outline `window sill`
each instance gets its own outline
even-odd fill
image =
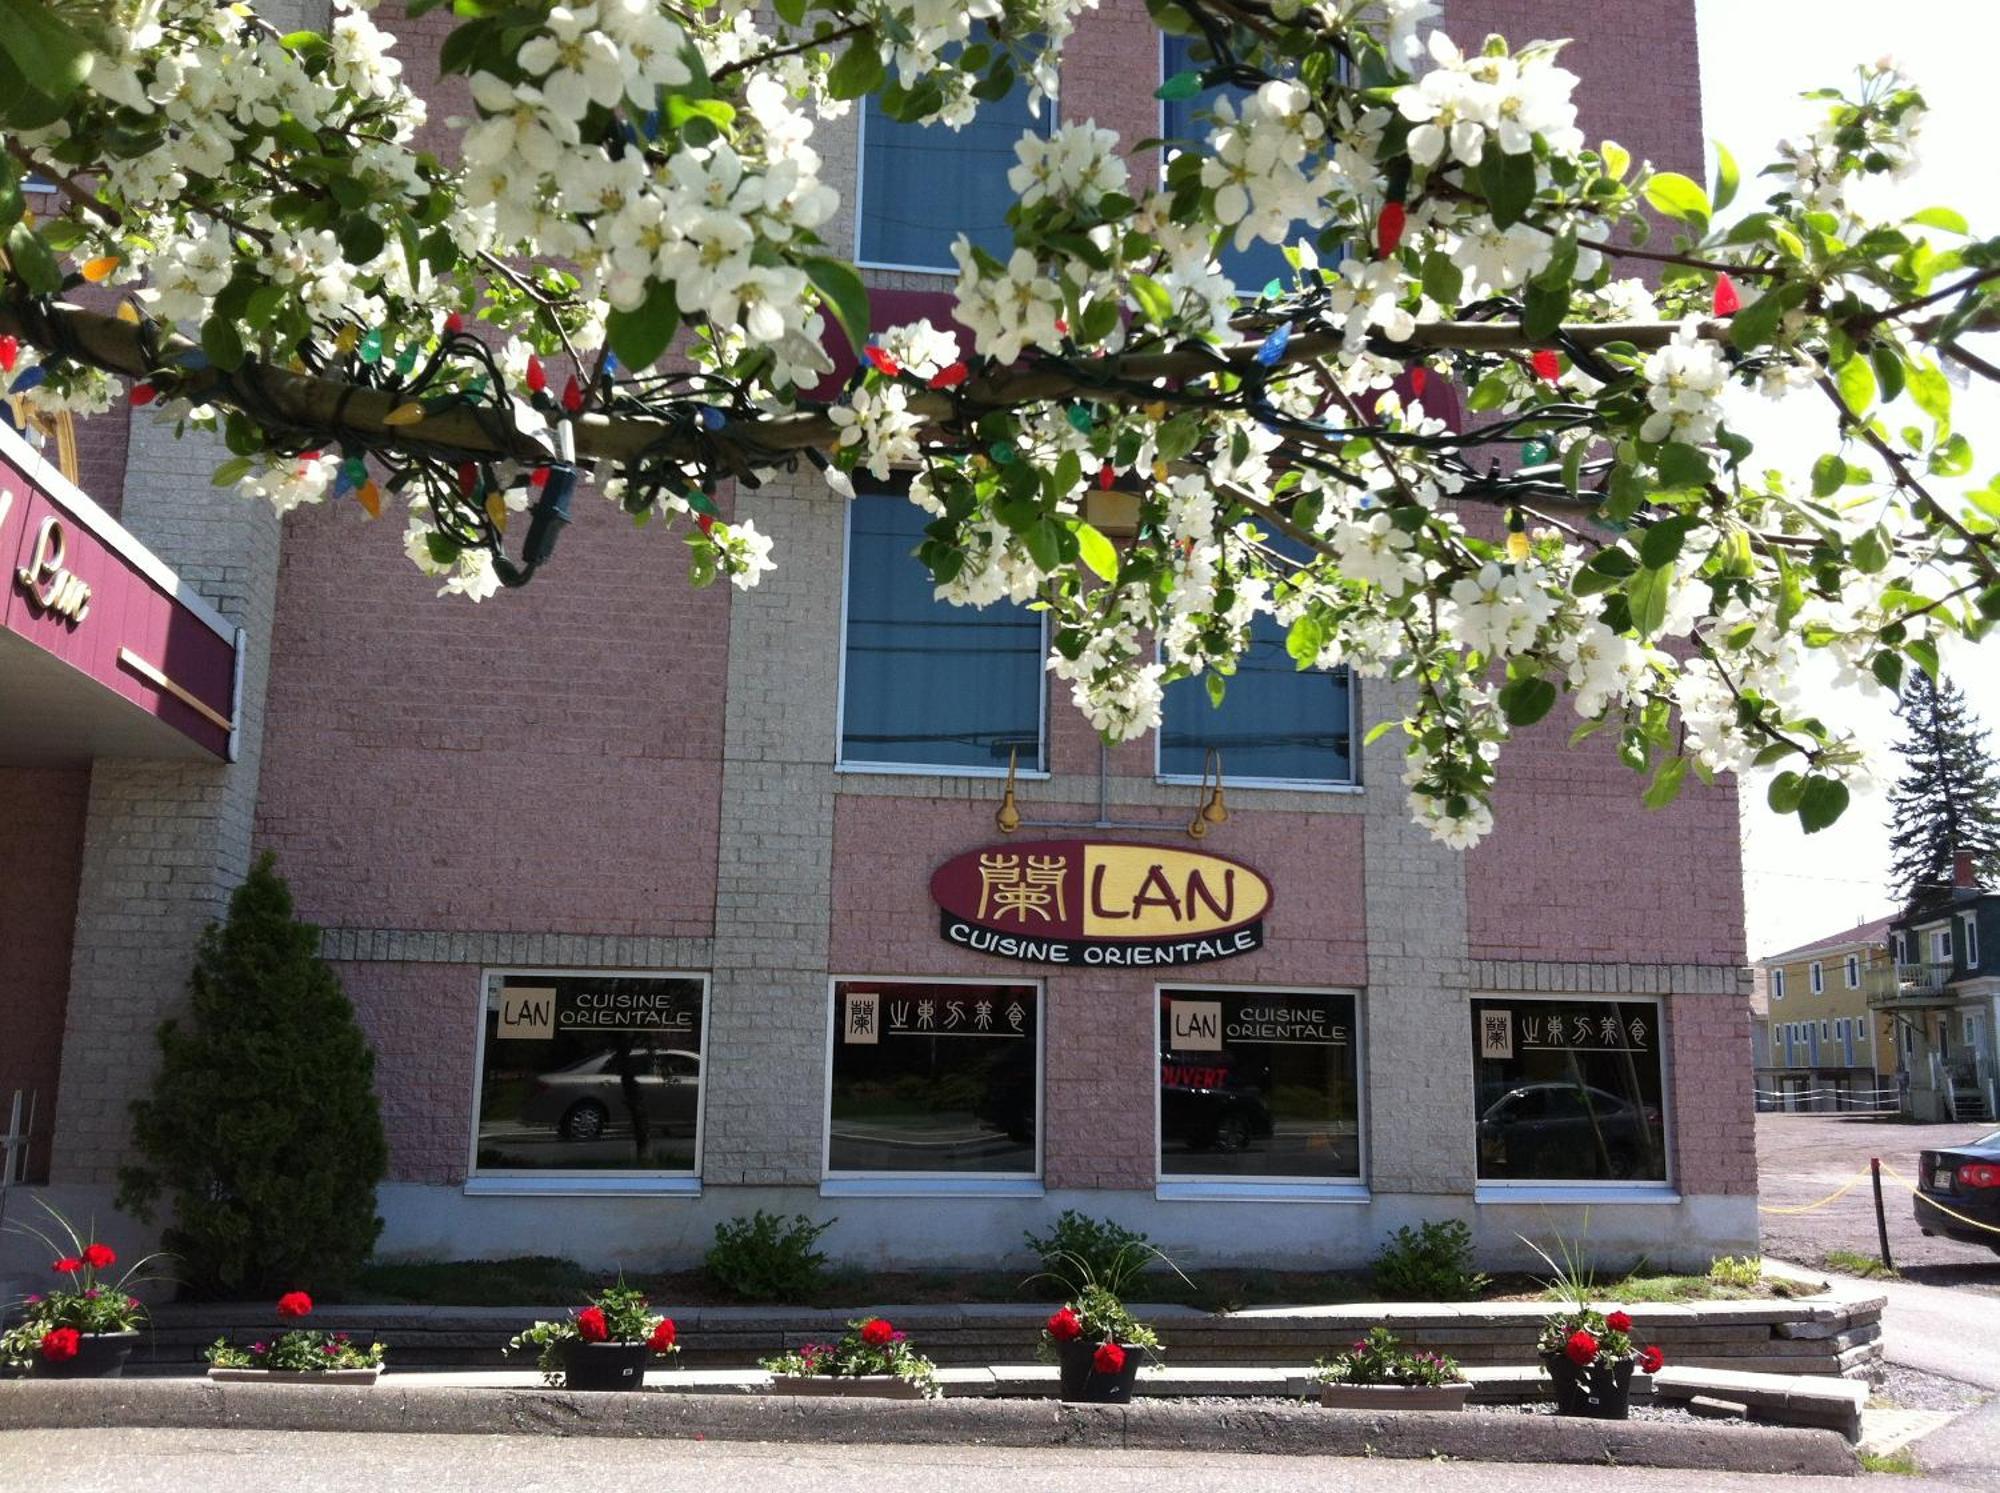
[[[1360,795],[1364,790],[1360,783],[1285,779],[1251,778],[1228,775],[1223,785],[1229,790],[1347,795]],[[1156,773],[1154,781],[1163,786],[1201,786],[1205,780],[1198,776]]]
[[[667,1175],[613,1176],[564,1175],[560,1176],[473,1176],[464,1181],[463,1193],[468,1196],[513,1197],[612,1196],[701,1196],[702,1186],[700,1177]]]
[[[899,1177],[898,1176],[828,1177],[821,1182],[819,1191],[822,1197],[887,1198],[987,1197],[1042,1198],[1045,1194],[1044,1183],[1038,1178],[968,1177]]]
[[[1213,1178],[1203,1179],[1162,1180],[1156,1184],[1156,1198],[1162,1201],[1229,1202],[1370,1203],[1372,1196],[1366,1184],[1358,1182],[1327,1182]]]
[[[836,763],[834,769],[837,774],[907,777],[929,777],[1004,780],[1009,776],[1009,768],[981,768],[843,761]],[[1013,775],[1019,781],[1048,781],[1051,775],[1047,770],[1018,769]]]
[[[1669,1184],[1616,1182],[1588,1184],[1496,1183],[1476,1183],[1474,1198],[1475,1204],[1529,1205],[1609,1203],[1623,1205],[1677,1205],[1683,1201],[1681,1194]]]

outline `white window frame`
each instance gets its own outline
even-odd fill
[[[1850,954],[1845,957],[1844,964],[1845,989],[1858,989],[1861,983],[1860,972],[1860,956],[1856,954]]]
[[[1770,973],[1769,993],[1772,1000],[1781,1002],[1786,996],[1786,974],[1784,968],[1774,968]]]
[[[481,967],[477,987],[467,1169],[462,1188],[464,1194],[478,1196],[619,1195],[700,1195],[705,1139],[712,1057],[708,1041],[713,987],[710,972],[671,969],[577,968],[508,965]],[[702,1084],[697,1098],[693,1164],[691,1170],[549,1169],[517,1170],[478,1168],[480,1102],[483,1088],[486,1002],[491,981],[517,978],[677,979],[697,981],[701,987],[701,1020],[698,1038]]]
[[[1901,965],[1910,964],[1908,936],[1906,930],[1896,930],[1891,934],[1892,954],[1892,962]]]
[[[1156,1199],[1166,1201],[1369,1202],[1370,1151],[1365,993],[1358,987],[1278,983],[1221,983],[1198,980],[1161,980],[1153,984],[1150,1023],[1151,1084],[1154,1109],[1152,1132]],[[1357,1173],[1351,1178],[1211,1177],[1166,1174],[1163,1163],[1163,1109],[1159,1046],[1160,1002],[1168,990],[1210,992],[1220,995],[1313,996],[1351,996],[1355,1005],[1352,1038],[1356,1076]]]
[[[826,982],[827,1040],[823,1084],[820,1192],[822,1196],[889,1197],[906,1196],[1043,1196],[1046,1147],[1046,1102],[1048,983],[1040,977],[988,977],[864,973],[830,975]],[[1037,1001],[1035,1107],[1036,1129],[1034,1169],[1030,1172],[968,1173],[964,1172],[836,1171],[831,1167],[831,1110],[838,1025],[832,1018],[839,984],[876,983],[883,985],[970,986],[1016,985],[1034,987]]]
[[[1809,968],[1809,985],[1811,992],[1816,995],[1824,993],[1825,986],[1823,965],[1822,961],[1812,961]]]
[[[1674,1071],[1665,1025],[1666,1002],[1658,996],[1581,991],[1573,993],[1474,990],[1469,999],[1484,1001],[1515,1001],[1545,1005],[1575,1004],[1584,1002],[1650,1006],[1654,1013],[1652,1027],[1657,1043],[1661,1082],[1662,1144],[1665,1175],[1660,1181],[1481,1179],[1477,1176],[1477,1114],[1472,1115],[1469,1129],[1475,1205],[1590,1203],[1613,1201],[1623,1204],[1677,1204],[1682,1200],[1678,1190]],[[1468,1046],[1473,1092],[1476,1105],[1478,1052]]]
[[[851,762],[844,759],[848,624],[852,558],[851,529],[855,504],[851,501],[844,505],[841,550],[842,581],[839,619],[835,730],[833,745],[834,768],[837,773],[989,779],[1005,779],[1010,772],[1003,763],[990,768],[913,763]],[[1014,775],[1021,781],[1047,781],[1050,777],[1050,676],[1045,668],[1037,671],[1038,759],[1032,766],[1019,766]],[[1045,662],[1051,650],[1049,612],[1036,613],[1041,628],[1037,658]],[[900,496],[869,491],[860,496]]]
[[[1961,925],[1963,930],[1962,937],[1963,959],[1967,971],[1974,971],[1979,967],[1980,959],[1978,939],[1977,911],[1968,911],[1959,915]]]
[[[1927,929],[1931,963],[1939,965],[1947,965],[1952,963],[1954,958],[1952,931],[1950,920],[1946,920],[1943,924]]]

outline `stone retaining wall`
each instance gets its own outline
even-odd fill
[[[1469,1367],[1532,1363],[1545,1302],[1257,1308],[1214,1315],[1183,1307],[1136,1308],[1163,1336],[1170,1365],[1300,1367],[1344,1346],[1377,1324],[1386,1325],[1410,1344],[1451,1354]],[[1882,1296],[1834,1291],[1802,1299],[1629,1306],[1637,1341],[1660,1345],[1670,1363],[1776,1373],[1867,1375],[1881,1357]],[[881,1307],[828,1310],[774,1307],[703,1307],[677,1311],[661,1302],[680,1327],[681,1363],[690,1368],[745,1367],[785,1347],[837,1337],[847,1321],[865,1315],[886,1315],[943,1366],[1029,1362],[1048,1304]],[[561,1308],[452,1308],[323,1306],[311,1325],[383,1340],[397,1368],[498,1367],[508,1363],[499,1350],[511,1336],[537,1319],[561,1316]],[[187,1365],[220,1335],[244,1343],[278,1329],[264,1307],[224,1304],[161,1307],[134,1364]]]

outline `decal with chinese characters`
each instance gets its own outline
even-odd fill
[[[945,941],[996,957],[1041,964],[1114,967],[1191,965],[1251,952],[1264,945],[1263,919],[1273,901],[1270,884],[1250,867],[1217,855],[1172,847],[1065,839],[993,846],[958,855],[937,869],[931,880],[931,895],[941,909],[940,932]]]

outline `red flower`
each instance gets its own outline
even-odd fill
[[[80,1351],[80,1334],[77,1329],[69,1327],[57,1327],[46,1333],[42,1338],[39,1345],[42,1356],[50,1362],[62,1362],[75,1359]]]
[[[579,1312],[576,1321],[579,1337],[585,1342],[602,1342],[607,1340],[609,1335],[607,1320],[602,1309],[596,1306],[589,1306]]]
[[[1596,1356],[1599,1350],[1598,1340],[1587,1331],[1579,1329],[1570,1335],[1565,1344],[1564,1351],[1567,1357],[1579,1367],[1588,1365]]]
[[[313,1304],[309,1295],[301,1291],[293,1291],[281,1295],[276,1304],[276,1312],[281,1318],[296,1319],[305,1317],[313,1311]]]
[[[1628,1314],[1621,1310],[1615,1310],[1607,1315],[1606,1320],[1607,1325],[1611,1330],[1623,1332],[1629,1331],[1632,1325],[1632,1320]]]
[[[859,1334],[863,1343],[871,1347],[883,1347],[890,1343],[894,1335],[893,1325],[884,1319],[874,1318],[863,1322],[859,1330]]]
[[[104,1269],[116,1263],[116,1253],[107,1246],[100,1243],[93,1242],[84,1249],[82,1256],[83,1262],[93,1269]]]
[[[1098,1345],[1093,1356],[1093,1366],[1097,1372],[1108,1375],[1119,1373],[1124,1367],[1126,1360],[1126,1354],[1121,1346],[1111,1341]]]
[[[870,345],[863,349],[867,360],[884,375],[894,377],[902,372],[901,366],[896,359],[878,346]]]
[[[957,361],[943,368],[929,380],[929,387],[933,389],[945,389],[957,386],[965,382],[969,375],[969,369],[963,361]]]
[[[1664,1364],[1664,1355],[1661,1349],[1655,1345],[1647,1345],[1639,1354],[1639,1367],[1648,1374],[1656,1373]]]
[[[648,1341],[649,1348],[656,1353],[664,1353],[673,1348],[677,1337],[677,1328],[670,1318],[662,1318],[654,1328]]]
[[[1536,376],[1546,382],[1555,383],[1560,376],[1560,364],[1556,353],[1549,349],[1536,349],[1531,356],[1531,366]]]
[[[1079,1318],[1070,1307],[1064,1306],[1048,1319],[1046,1329],[1052,1338],[1059,1342],[1073,1341],[1081,1335],[1083,1329]]]
[[[52,1262],[52,1269],[59,1273],[74,1274],[83,1268],[83,1261],[76,1257],[64,1257]]]
[[[1713,305],[1713,314],[1719,318],[1731,316],[1741,309],[1740,296],[1732,280],[1726,273],[1719,274],[1714,288]]]
[[[1387,258],[1397,252],[1406,224],[1406,211],[1402,202],[1390,201],[1384,205],[1378,220],[1378,250],[1381,257]]]

